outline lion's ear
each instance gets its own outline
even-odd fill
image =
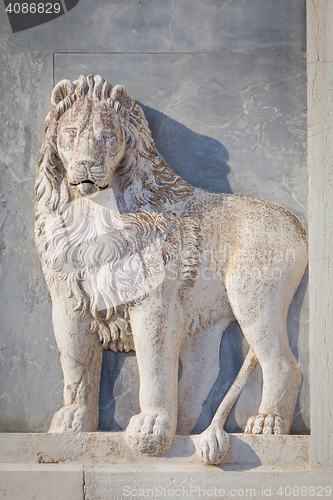
[[[74,83],[69,80],[63,79],[65,80],[60,81],[55,87],[52,93],[51,99],[51,103],[54,107],[55,106],[65,98],[65,97],[74,93],[76,87]]]
[[[127,89],[120,85],[116,85],[112,90],[111,95],[111,99],[114,99],[115,102],[118,102],[123,106],[130,112],[134,104],[134,101],[131,96]]]

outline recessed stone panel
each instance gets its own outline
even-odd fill
[[[175,171],[193,185],[206,189],[230,193],[246,194],[273,201],[293,211],[306,225],[307,190],[306,147],[306,99],[305,90],[306,72],[304,54],[203,54],[123,55],[55,54],[54,83],[64,78],[76,79],[80,74],[101,74],[114,84],[123,84],[142,106],[149,122],[158,150]],[[130,418],[138,409],[138,373],[135,357],[117,358],[117,354],[105,351],[104,356],[101,389],[100,427],[104,430],[125,428]],[[308,360],[306,279],[305,277],[289,309],[288,328],[292,349],[303,367],[303,381],[295,412],[293,432],[307,432],[309,427],[308,392]],[[247,345],[238,326],[235,322],[227,331],[222,341],[221,352],[221,372],[205,404],[200,418],[194,430],[199,433],[208,425],[221,399],[236,375],[247,349]],[[226,429],[241,430],[246,425],[246,416],[255,412],[260,402],[261,373],[258,367],[229,417]],[[122,363],[129,369],[121,368]]]

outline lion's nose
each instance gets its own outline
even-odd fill
[[[84,169],[89,170],[96,165],[96,160],[93,158],[82,158],[74,163],[78,166],[82,168],[86,168]]]

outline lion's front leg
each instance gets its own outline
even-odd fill
[[[91,320],[90,316],[81,317],[78,311],[74,311],[76,301],[59,292],[59,288],[51,291],[53,307],[52,312],[54,331],[59,350],[64,379],[64,406],[54,415],[49,432],[60,433],[66,430],[81,431],[96,431],[98,427],[99,413],[99,396],[100,378],[103,348],[96,333],[89,333]]]
[[[170,448],[175,435],[177,423],[178,397],[177,393],[179,352],[182,339],[183,321],[181,307],[175,297],[163,296],[162,290],[154,292],[131,312],[131,321],[140,377],[140,398],[141,414],[132,417],[126,431],[126,437],[129,444],[140,452],[155,455],[162,455]]]

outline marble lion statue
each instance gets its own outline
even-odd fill
[[[64,405],[53,418],[49,432],[80,431],[97,431],[99,415],[99,389],[103,348],[118,351],[135,349],[139,368],[141,413],[132,417],[126,430],[126,441],[139,452],[154,455],[164,454],[170,447],[176,434],[188,434],[197,422],[204,402],[219,373],[219,352],[222,335],[230,323],[237,320],[250,347],[242,367],[207,429],[195,439],[197,452],[204,462],[215,465],[222,460],[229,447],[229,436],[223,429],[227,416],[256,365],[260,363],[263,375],[262,399],[257,415],[249,416],[245,432],[251,434],[288,434],[301,379],[301,368],[290,350],[286,325],[289,306],[307,265],[307,236],[301,223],[291,212],[275,204],[246,196],[229,195],[202,190],[189,185],[172,170],[158,153],[143,111],[123,86],[114,86],[99,76],[80,76],[77,81],[62,80],[53,90],[39,162],[39,173],[36,183],[36,243],[51,296],[54,331],[60,354],[64,380]],[[178,381],[179,359],[182,365],[181,377]]]

